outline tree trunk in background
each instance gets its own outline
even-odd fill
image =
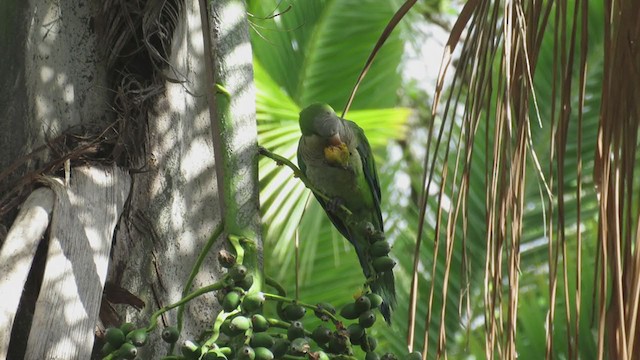
[[[168,66],[163,71],[164,91],[156,97],[146,116],[148,127],[144,146],[146,157],[139,159],[141,168],[129,171],[131,178],[129,197],[115,232],[107,281],[131,293],[146,304],[140,312],[131,306],[114,304],[117,297],[107,292],[106,297],[114,302],[103,306],[101,316],[111,307],[117,311],[106,318],[112,321],[117,312],[120,321],[130,321],[145,327],[152,312],[179,299],[185,282],[202,247],[222,218],[220,179],[215,175],[223,169],[216,159],[231,154],[242,169],[243,182],[227,192],[236,192],[243,222],[259,234],[255,113],[251,58],[246,15],[243,1],[214,1],[212,11],[200,11],[207,2],[187,1],[182,6],[177,28],[173,33]],[[0,38],[3,49],[0,56],[0,173],[20,158],[74,126],[83,125],[94,136],[111,125],[117,116],[113,111],[113,94],[107,76],[105,56],[98,51],[101,40],[95,29],[106,19],[99,17],[103,1],[85,1],[81,4],[70,4],[57,0],[36,0],[29,2],[9,0],[0,3]],[[194,300],[186,306],[183,338],[193,338],[211,326],[217,304],[211,294]],[[216,125],[217,120],[213,77],[231,91],[230,108],[234,118],[239,117],[230,133],[232,148],[223,148],[224,154],[215,154],[221,147]],[[17,182],[23,176],[51,160],[67,155],[49,151],[41,151],[4,177],[0,177],[0,198],[20,184],[26,184],[24,191],[15,193],[23,200],[33,186],[33,178]],[[194,288],[214,282],[219,278],[220,268],[214,254],[227,243],[222,236],[213,247],[194,282]],[[29,328],[32,311],[21,317],[26,325],[13,331],[11,349],[16,357],[23,353]],[[159,329],[141,350],[140,358],[156,358],[166,354],[166,345],[159,340]],[[13,203],[14,208],[0,217],[0,225],[9,228],[18,208]],[[175,310],[164,315],[159,324],[175,325]],[[63,175],[61,163],[46,168],[48,175]],[[97,159],[91,159],[90,166],[102,167]],[[60,338],[57,345],[78,340]],[[215,49],[237,54],[242,56],[227,56]],[[217,59],[218,69],[214,68],[212,59]],[[0,229],[0,242],[6,233]],[[71,161],[71,167],[81,164]],[[53,357],[45,352],[43,358]]]

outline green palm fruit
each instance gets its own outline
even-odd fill
[[[253,285],[254,279],[253,275],[247,275],[244,279],[235,282],[235,285],[241,288],[246,291],[248,291],[251,287]]]
[[[379,241],[372,244],[370,250],[371,255],[375,258],[385,256],[390,252],[390,246],[388,242],[386,241]]]
[[[119,348],[116,348],[108,342],[106,342],[101,349],[101,354],[106,356],[106,355],[110,354]]]
[[[173,326],[170,326],[163,329],[162,334],[161,336],[164,341],[168,343],[174,343],[178,340],[179,336],[179,332],[177,328]]]
[[[373,265],[374,270],[378,273],[384,272],[392,270],[395,265],[396,264],[394,260],[387,256],[382,256],[384,257],[379,257],[374,259],[372,263]]]
[[[330,339],[331,337],[331,330],[324,326],[325,325],[320,325],[313,331],[311,337],[317,344],[322,345],[326,344]]]
[[[124,334],[125,336],[130,332],[136,329],[136,327],[133,323],[129,322],[128,322],[121,324],[120,329]]]
[[[146,343],[147,339],[147,333],[145,329],[139,329],[132,331],[126,335],[126,340],[130,342],[134,345],[138,347],[142,346]]]
[[[322,320],[323,321],[329,321],[330,317],[325,313],[321,310],[325,310],[330,313],[334,315],[336,314],[336,310],[335,309],[331,304],[327,303],[319,303],[315,306],[318,308],[314,311],[315,316]]]
[[[349,354],[349,345],[350,345],[348,336],[344,336],[337,333],[333,333],[328,343],[328,349],[330,353],[339,354]]]
[[[272,336],[266,333],[254,333],[251,338],[250,340],[250,344],[253,348],[257,348],[261,347],[266,348],[271,348],[274,344],[274,340]]]
[[[233,330],[241,331],[243,332],[247,330],[251,327],[251,322],[247,317],[241,316],[237,316],[231,320],[230,327]]]
[[[241,297],[239,293],[235,291],[230,291],[224,296],[222,304],[222,307],[225,312],[230,312],[236,309],[240,304]]]
[[[255,293],[251,293],[246,295],[242,301],[242,310],[246,313],[251,313],[256,311],[260,309],[263,304],[265,300],[264,294],[261,292],[257,292]]]
[[[233,280],[237,282],[242,280],[247,276],[248,270],[244,265],[237,264],[232,267],[228,270],[229,275]]]
[[[385,353],[381,358],[381,360],[398,360],[398,359],[395,354],[389,353]]]
[[[125,341],[125,335],[121,329],[117,328],[108,328],[105,334],[105,338],[108,344],[112,345],[114,349],[118,349]]]
[[[365,360],[380,360],[380,357],[375,352],[371,351],[366,353]]]
[[[371,309],[371,302],[369,298],[365,295],[361,295],[355,302],[355,310],[360,314]]]
[[[356,345],[360,344],[365,332],[364,328],[361,325],[353,323],[355,324],[351,324],[347,327],[347,331],[349,335],[349,338],[352,344]]]
[[[368,328],[372,326],[375,323],[376,319],[375,313],[373,311],[369,310],[360,315],[358,319],[359,319],[359,324],[364,328]]]
[[[284,321],[285,320],[290,321],[294,321],[299,320],[305,316],[306,312],[306,308],[298,304],[294,303],[284,306],[283,313],[285,317]]]
[[[273,360],[274,358],[274,354],[268,348],[262,347],[256,347],[255,349],[254,347],[255,353],[255,360]]]
[[[249,346],[246,345],[244,346],[238,350],[237,359],[240,360],[254,360],[256,356],[253,348]]]
[[[303,324],[299,321],[293,321],[287,330],[287,338],[291,341],[298,338],[303,338],[304,336],[304,329]]]
[[[238,335],[243,332],[237,330],[237,329],[231,327],[231,319],[227,319],[225,320],[224,320],[220,327],[220,331],[224,334],[229,337],[233,337]]]
[[[340,315],[346,319],[353,320],[359,317],[359,312],[356,310],[355,303],[349,303],[342,308],[340,312]]]
[[[255,314],[251,316],[252,326],[254,333],[259,332],[263,332],[269,329],[270,326],[268,321],[263,315],[259,314]]]
[[[125,359],[134,359],[137,355],[138,351],[135,345],[134,345],[130,343],[124,343],[120,348],[118,351],[118,356]]]
[[[286,354],[290,347],[290,341],[286,339],[282,338],[279,338],[275,339],[274,344],[271,348],[271,350],[275,358],[280,358]]]
[[[422,360],[422,355],[419,351],[415,351],[411,353],[405,358],[408,360]]]
[[[383,300],[381,296],[377,294],[373,293],[369,293],[365,295],[368,297],[371,303],[371,307],[372,309],[377,308],[382,304]]]
[[[363,351],[367,352],[371,352],[375,350],[377,346],[377,341],[374,337],[370,335],[366,335],[365,338],[360,345]]]

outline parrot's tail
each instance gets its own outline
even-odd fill
[[[377,274],[377,276],[374,280],[370,282],[370,287],[373,293],[375,293],[381,296],[383,300],[383,302],[380,307],[380,311],[388,325],[391,325],[391,313],[396,305],[396,297],[394,276],[392,270],[381,273]]]

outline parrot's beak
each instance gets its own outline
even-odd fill
[[[328,138],[328,144],[332,146],[336,146],[342,144],[342,142],[339,133],[337,133]]]

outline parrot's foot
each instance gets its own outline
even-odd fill
[[[364,234],[369,241],[370,243],[374,243],[378,241],[382,241],[385,240],[385,236],[383,232],[375,229],[375,228],[372,223],[368,222],[365,222],[362,226],[362,227]]]
[[[342,198],[332,198],[327,204],[327,211],[335,215],[339,215],[340,211],[342,210],[341,208],[344,204],[344,200],[340,199]]]
[[[365,282],[364,284],[364,288],[369,289],[370,289],[370,285],[374,282],[379,278],[379,273],[378,275],[377,273],[373,275],[368,277]]]

